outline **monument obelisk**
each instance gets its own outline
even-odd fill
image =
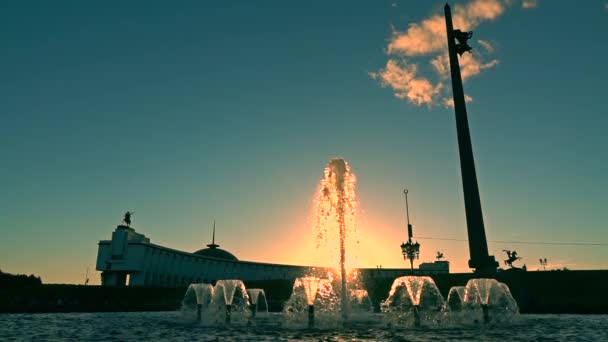
[[[477,180],[472,147],[468,123],[465,99],[457,53],[461,55],[472,49],[466,42],[472,37],[472,32],[464,32],[453,29],[450,6],[445,4],[445,16],[453,96],[461,169],[465,207],[470,255],[469,266],[477,273],[487,274],[496,272],[498,265],[494,257],[489,255],[481,205]],[[458,39],[458,44],[454,41]]]

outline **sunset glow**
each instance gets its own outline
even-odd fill
[[[191,2],[179,6],[160,2],[132,3],[48,2],[26,3],[13,0],[0,10],[0,24],[4,45],[1,72],[0,177],[0,267],[4,272],[40,275],[45,283],[84,283],[88,268],[90,284],[100,284],[100,272],[95,270],[98,242],[109,238],[126,210],[134,211],[133,227],[156,244],[191,253],[211,242],[213,220],[217,222],[216,242],[243,261],[339,267],[339,247],[333,192],[322,198],[322,187],[332,182],[326,163],[336,155],[348,160],[349,174],[345,193],[346,267],[407,268],[399,247],[408,238],[402,190],[408,187],[414,238],[421,243],[419,263],[434,261],[437,251],[443,252],[452,272],[470,272],[467,229],[448,64],[442,2],[275,2],[262,8],[255,2]],[[608,243],[604,210],[608,188],[608,146],[605,95],[608,15],[604,2],[577,2],[574,17],[571,3],[559,1],[464,0],[452,3],[454,26],[475,32],[470,43],[474,50],[459,57],[489,251],[504,268],[505,250],[516,250],[529,270],[540,270],[539,258],[548,258],[547,269],[606,269],[608,248],[584,243]],[[561,29],[565,20],[577,29]]]

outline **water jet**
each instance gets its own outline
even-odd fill
[[[482,304],[481,306],[482,308],[484,323],[486,323],[486,324],[490,322],[489,313],[488,304]]]
[[[232,306],[231,304],[227,304],[225,307],[225,322],[226,324],[230,324],[231,322]]]
[[[329,279],[314,277],[307,277],[297,278],[294,282],[291,296],[285,304],[283,310],[286,321],[297,326],[302,326],[306,324],[310,327],[316,326],[319,321],[325,324],[339,320],[338,313],[340,312],[337,295],[334,293],[332,285]]]
[[[388,319],[400,324],[411,325],[418,327],[422,325],[436,324],[440,313],[445,305],[445,301],[431,277],[407,276],[395,278],[387,299],[381,303],[381,311],[387,315]]]
[[[190,284],[182,301],[182,308],[186,310],[196,310],[196,321],[202,321],[204,311],[208,310],[209,306],[210,306],[213,294],[213,287],[209,284],[197,283],[199,284]]]
[[[328,163],[324,171],[324,176],[321,182],[320,190],[316,201],[317,211],[317,222],[316,227],[318,240],[323,240],[325,242],[339,240],[339,245],[340,302],[340,310],[343,321],[348,318],[347,278],[346,248],[347,240],[355,232],[356,201],[355,188],[356,178],[350,170],[349,164],[342,158],[333,158]],[[316,246],[319,247],[319,241]]]
[[[464,295],[462,303],[462,311],[472,315],[471,319],[487,323],[505,321],[510,319],[519,312],[517,304],[512,296],[508,287],[494,279],[479,278],[481,279],[472,279],[468,281],[464,289]]]
[[[418,305],[414,305],[413,307],[414,321],[414,325],[415,327],[419,327],[421,326],[420,317],[420,312],[419,314],[420,306]]]
[[[231,324],[236,317],[239,320],[246,320],[249,318],[250,304],[249,296],[244,284],[241,280],[233,279],[227,280],[218,280],[214,288],[214,294],[212,302],[213,303],[211,313],[219,321],[222,317],[225,324]]]
[[[309,305],[308,308],[308,326],[309,328],[313,328],[314,326],[314,305]]]
[[[252,318],[256,317],[259,310],[265,314],[268,312],[268,307],[265,293],[263,289],[257,289],[247,289],[247,293],[249,297],[250,302],[250,306],[249,306],[251,313]]]

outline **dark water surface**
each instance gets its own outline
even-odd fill
[[[467,341],[471,340],[496,341],[608,341],[608,315],[521,315],[509,324],[491,325],[479,325],[433,328],[415,328],[389,327],[378,317],[367,322],[351,323],[347,325],[312,329],[286,327],[280,314],[272,314],[266,318],[262,318],[252,325],[214,326],[204,326],[178,312],[152,312],[124,313],[111,313],[0,314],[0,341],[71,341],[75,340],[98,341],[165,341],[299,341],[303,340],[312,341]]]

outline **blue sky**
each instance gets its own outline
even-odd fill
[[[294,2],[272,1],[149,2],[7,1],[0,4],[0,40],[3,46],[0,85],[0,269],[11,272],[40,274],[46,282],[82,282],[86,267],[94,268],[98,239],[108,239],[126,210],[135,210],[134,227],[158,244],[192,252],[210,241],[212,220],[218,220],[217,242],[243,260],[306,264],[312,248],[311,204],[327,160],[338,155],[348,159],[358,179],[360,266],[404,267],[398,244],[405,239],[403,188],[410,188],[410,206],[415,235],[465,239],[466,232],[453,111],[437,100],[420,106],[395,96],[392,87],[384,87],[369,74],[382,72],[390,58],[405,58],[388,54],[388,47],[396,34],[407,34],[408,27],[442,12],[443,2],[419,1]],[[474,100],[467,104],[488,240],[608,243],[604,214],[608,184],[608,143],[605,95],[608,16],[605,1],[540,1],[526,10],[518,0],[508,5],[497,0],[504,8],[497,16],[474,27],[474,55],[499,62],[466,80],[465,90]],[[538,269],[537,258],[547,257],[551,266],[587,269],[607,268],[608,252],[605,246],[557,246],[490,243],[490,252],[503,260],[503,249],[516,249],[530,269]],[[438,249],[451,261],[453,271],[467,271],[468,250],[465,242],[422,240],[422,260],[431,261]],[[425,56],[404,57],[419,64],[419,77],[436,77]],[[493,52],[485,51],[475,38],[492,44]]]

